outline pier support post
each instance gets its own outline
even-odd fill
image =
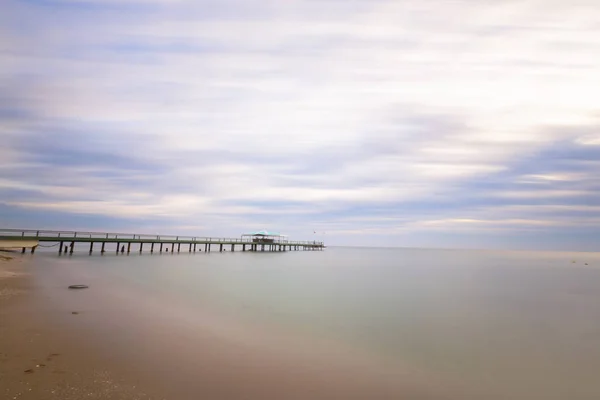
[[[131,242],[128,242],[127,250],[127,254],[131,253],[130,252],[131,246]]]
[[[161,241],[160,246],[160,253],[164,252],[163,251],[163,244]]]
[[[31,254],[34,254],[37,246],[33,246],[31,250]]]
[[[151,252],[150,250],[151,254],[152,254],[154,250],[154,246],[155,244],[153,241],[151,244]]]
[[[181,243],[178,243],[178,245],[177,250],[179,254],[180,251]]]
[[[105,242],[102,242],[101,250],[101,254],[104,254],[105,250]]]
[[[174,249],[175,243],[172,243],[171,249],[171,253],[175,252],[174,251]]]
[[[189,246],[189,251],[191,254],[192,248],[192,243],[190,243]]]
[[[234,252],[235,250],[235,244],[232,244],[231,247],[231,251]]]
[[[70,247],[70,254],[73,254],[74,248],[74,246],[75,242],[73,242],[75,241],[71,242]]]
[[[261,252],[262,250],[264,253],[264,248],[265,248],[264,244],[260,245],[262,246],[261,248]]]
[[[93,248],[94,242],[90,242],[90,247],[89,252],[90,256],[93,252]]]
[[[193,253],[194,252],[195,254],[196,250],[196,243],[194,243]]]
[[[59,255],[61,255],[63,251],[63,243],[61,240],[59,250]]]
[[[145,243],[140,243],[140,247],[139,249],[140,255],[142,253],[143,249],[143,244]]]
[[[245,252],[246,250],[246,246],[244,243],[242,246],[242,251]]]
[[[22,249],[22,253],[23,255],[26,251],[26,249],[24,246]]]
[[[218,251],[222,252],[223,250],[223,245],[221,242],[220,246],[220,250]]]

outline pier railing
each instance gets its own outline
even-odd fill
[[[111,239],[121,241],[131,240],[138,241],[176,242],[216,243],[231,243],[250,244],[255,243],[252,238],[230,238],[163,235],[137,234],[127,233],[88,232],[78,231],[31,230],[24,229],[0,229],[0,238],[7,239],[32,239],[46,241],[52,240],[57,241],[66,241],[74,239],[98,239],[98,241],[107,241]],[[324,246],[324,242],[318,241],[298,241],[276,238],[273,243],[278,244]]]

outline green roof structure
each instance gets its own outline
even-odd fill
[[[260,230],[262,231],[258,231],[250,233],[243,234],[242,236],[266,236],[277,237],[281,237],[286,236],[276,232],[271,232],[264,230]]]

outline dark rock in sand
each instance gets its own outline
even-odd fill
[[[76,284],[78,285],[71,285],[67,288],[72,289],[85,289],[90,287],[86,285]]]

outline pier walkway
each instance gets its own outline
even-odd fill
[[[153,235],[112,233],[61,231],[38,230],[0,229],[0,248],[13,248],[22,249],[22,254],[29,248],[33,254],[38,246],[49,247],[48,245],[56,245],[58,254],[74,253],[77,243],[91,255],[96,249],[102,254],[106,252],[108,243],[115,253],[130,253],[136,250],[141,254],[145,249],[151,253],[158,252],[201,252],[203,247],[205,252],[209,252],[213,249],[220,251],[248,251],[311,251],[322,250],[326,247],[323,242],[311,241],[296,241],[284,239],[248,238],[226,238]],[[132,244],[136,249],[132,250]]]

